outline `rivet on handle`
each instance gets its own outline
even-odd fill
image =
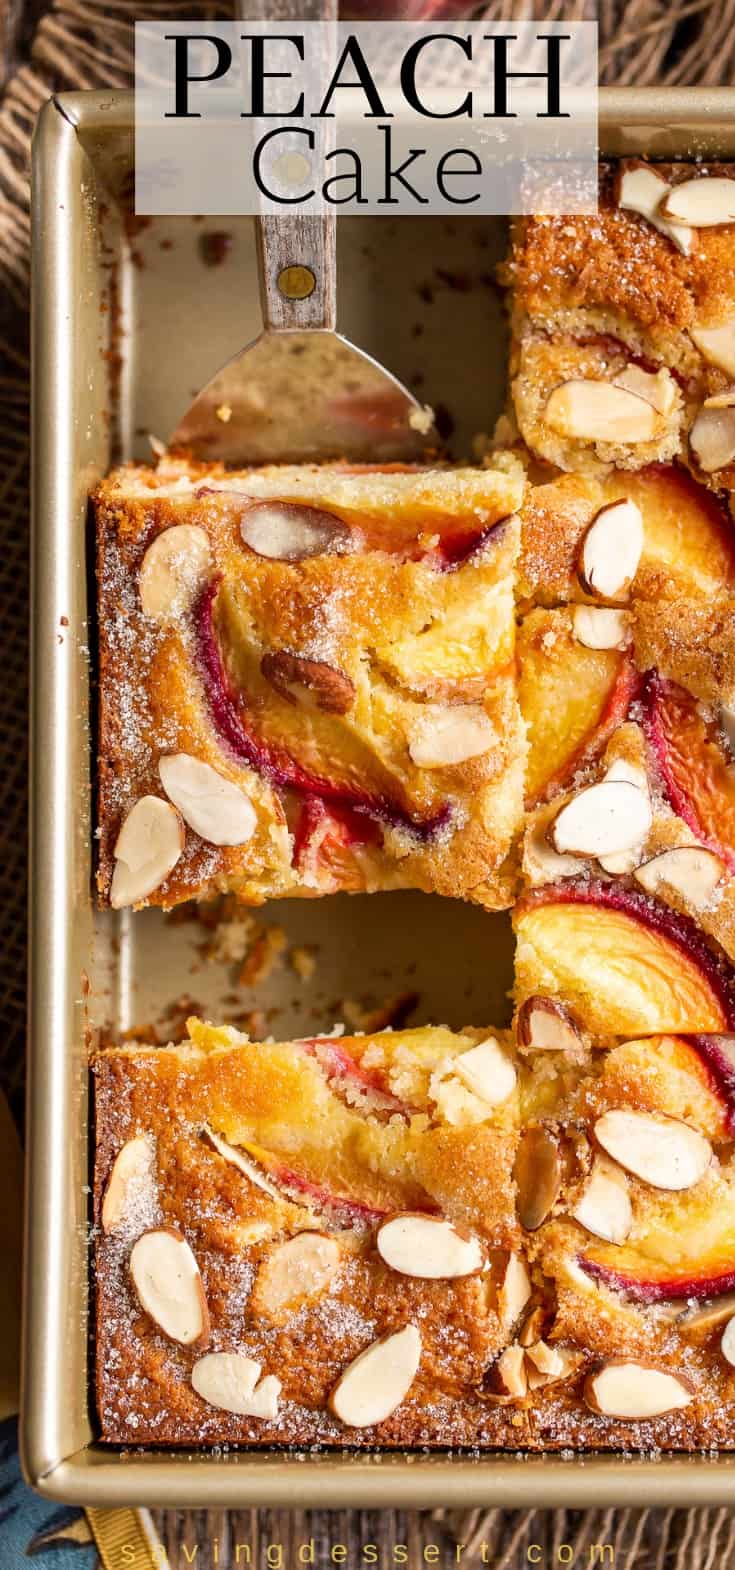
[[[316,278],[314,272],[308,267],[297,264],[284,267],[278,275],[277,282],[279,291],[288,300],[303,300],[308,298],[313,292],[316,286]]]

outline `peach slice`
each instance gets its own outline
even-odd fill
[[[727,1034],[698,1034],[688,1038],[687,1044],[702,1062],[717,1093],[724,1107],[726,1115],[726,1125],[731,1135],[735,1135],[735,1036]]]
[[[656,762],[669,803],[703,845],[722,858],[731,872],[735,872],[735,778],[730,768],[731,760],[723,743],[718,721],[704,718],[694,697],[681,687],[652,671],[646,674],[641,695],[644,731]]]
[[[604,489],[608,495],[619,493],[635,500],[644,518],[644,543],[641,568],[652,571],[654,585],[658,582],[659,570],[689,578],[703,593],[720,589],[735,581],[735,528],[722,502],[681,467],[653,465],[636,473],[610,477]]]
[[[214,581],[201,595],[195,615],[195,624],[200,671],[212,721],[221,738],[237,757],[276,787],[288,788],[349,808],[409,833],[421,842],[434,840],[451,819],[452,809],[448,802],[430,818],[423,819],[413,816],[400,802],[390,799],[386,791],[375,792],[358,780],[359,768],[377,767],[376,759],[364,747],[351,768],[348,762],[345,779],[332,779],[327,775],[327,762],[318,754],[315,773],[294,755],[296,743],[313,737],[315,726],[314,713],[310,714],[307,727],[296,728],[291,751],[286,741],[256,734],[253,717],[233,689],[225,665],[215,625],[214,612],[220,584]],[[339,723],[339,716],[324,715],[332,725]]]
[[[356,1092],[365,1100],[368,1111],[399,1115],[408,1119],[415,1110],[386,1089],[383,1078],[376,1070],[366,1069],[351,1054],[340,1041],[332,1037],[302,1038],[294,1043],[297,1047],[316,1059],[329,1081],[352,1092],[352,1098]]]
[[[643,1035],[727,1031],[735,1021],[735,976],[725,957],[710,947],[693,921],[622,885],[578,880],[544,887],[523,897],[516,910],[519,976],[537,991],[539,984],[567,999],[587,1028],[602,1034]]]
[[[244,1148],[247,1155],[254,1159],[272,1180],[284,1198],[318,1211],[334,1226],[341,1229],[369,1229],[383,1221],[388,1212],[370,1205],[354,1197],[335,1194],[322,1185],[314,1182],[284,1164],[280,1158],[250,1142]]]
[[[716,1179],[672,1196],[659,1191],[645,1209],[646,1227],[635,1239],[618,1246],[606,1242],[586,1244],[577,1257],[577,1263],[588,1276],[637,1302],[648,1303],[695,1299],[716,1299],[735,1291],[735,1205],[731,1186]]]
[[[597,757],[614,730],[625,720],[636,691],[638,677],[630,657],[618,649],[592,649],[581,643],[569,629],[561,631],[554,627],[552,647],[547,646],[551,626],[545,613],[535,613],[526,619],[519,636],[519,700],[528,731],[529,749],[526,778],[527,803],[532,806],[549,799],[575,772]]]

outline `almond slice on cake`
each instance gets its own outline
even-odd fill
[[[619,599],[628,592],[637,572],[644,544],[644,534],[642,514],[636,503],[629,499],[624,499],[606,505],[598,511],[585,533],[580,554],[579,569],[580,581],[586,592],[607,599]]]
[[[204,1339],[209,1330],[209,1316],[200,1271],[195,1257],[186,1239],[171,1228],[161,1227],[144,1232],[132,1247],[129,1263],[130,1275],[141,1306],[158,1327],[167,1337],[185,1346],[192,1345]]]
[[[454,1279],[477,1273],[484,1267],[485,1255],[478,1239],[444,1219],[417,1213],[405,1213],[389,1217],[379,1228],[376,1235],[376,1246],[381,1257],[389,1267],[400,1274],[423,1279]]]
[[[273,1420],[277,1417],[281,1384],[280,1380],[272,1375],[261,1377],[261,1364],[242,1353],[215,1352],[207,1354],[194,1364],[191,1374],[192,1387],[201,1398],[210,1405],[234,1415]]]
[[[586,380],[581,378],[568,380],[553,389],[545,405],[544,418],[549,427],[562,437],[593,442],[626,443],[634,444],[652,441],[660,429],[661,417],[651,403],[636,393],[602,380]]]
[[[690,1403],[693,1397],[693,1390],[684,1377],[648,1363],[633,1360],[617,1359],[606,1363],[585,1381],[584,1396],[587,1405],[598,1414],[626,1420],[645,1420],[684,1408]]]
[[[612,1109],[601,1116],[594,1125],[595,1137],[604,1150],[623,1168],[656,1188],[672,1191],[682,1191],[693,1187],[704,1175],[712,1161],[712,1148],[708,1140],[697,1130],[678,1119],[627,1109]]]
[[[158,797],[147,795],[138,800],[125,818],[114,847],[115,864],[110,889],[110,904],[114,910],[139,904],[159,888],[175,867],[184,849],[185,835],[181,818],[174,806]]]
[[[421,1353],[421,1337],[417,1328],[410,1323],[402,1329],[378,1339],[357,1356],[342,1373],[333,1389],[329,1399],[330,1410],[345,1426],[358,1428],[369,1427],[385,1421],[402,1404],[417,1374]]]

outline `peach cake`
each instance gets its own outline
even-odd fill
[[[714,488],[731,490],[735,484],[735,182],[733,165],[626,162],[601,166],[599,213],[595,216],[535,216],[516,219],[506,277],[512,288],[511,397],[520,434],[533,454],[562,469],[603,475],[615,467],[634,470],[656,461],[682,460]]]
[[[425,1028],[359,1036],[253,1043],[233,1030],[189,1020],[189,1041],[174,1048],[128,1045],[95,1056],[97,1143],[94,1193],[97,1303],[97,1397],[103,1440],[126,1444],[271,1444],[344,1446],[681,1449],[733,1444],[732,1403],[735,1398],[735,1070],[719,1036],[668,1034],[625,1040],[595,1038],[555,1000],[536,996],[519,1009],[512,1033]]]
[[[251,904],[276,896],[411,887],[471,898],[491,908],[506,907],[512,898],[508,857],[522,820],[524,739],[514,682],[514,578],[524,477],[520,459],[506,453],[485,469],[419,470],[330,467],[274,468],[237,472],[164,458],[155,469],[129,467],[114,472],[96,491],[100,647],[99,894],[114,907],[164,905],[229,890]]]

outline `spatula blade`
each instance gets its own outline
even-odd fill
[[[430,412],[421,406],[400,382],[342,336],[330,330],[265,332],[225,365],[197,397],[169,441],[169,449],[187,448],[197,460],[237,465],[343,459],[356,462],[421,462],[440,445]]]

